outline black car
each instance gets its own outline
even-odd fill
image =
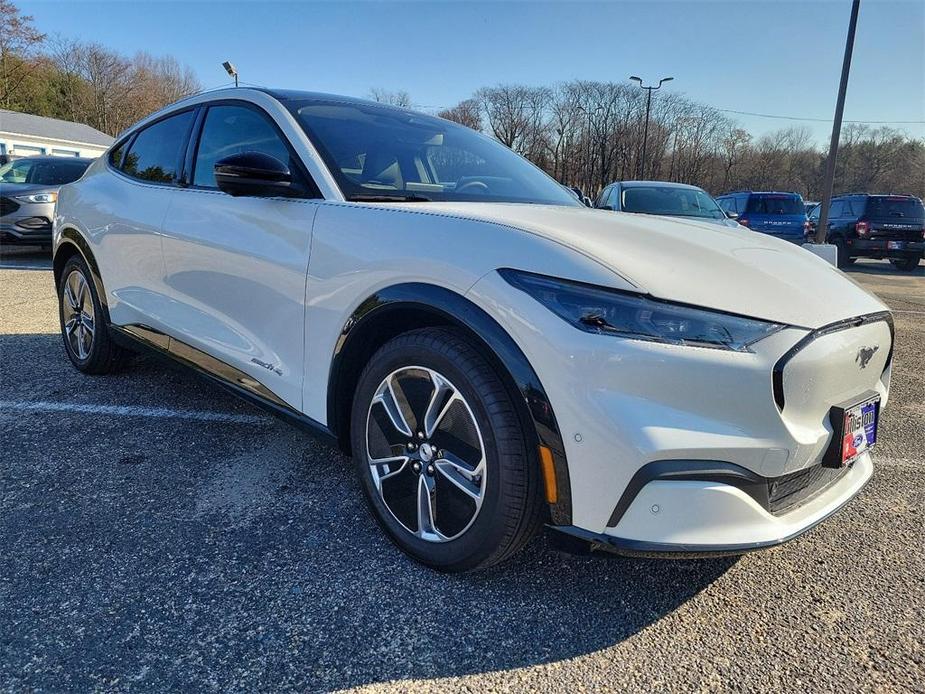
[[[925,206],[920,198],[909,195],[846,194],[833,198],[830,207],[826,241],[838,247],[838,265],[843,268],[860,257],[889,260],[897,269],[910,272],[916,269],[925,252]],[[814,236],[822,207],[817,206],[810,214],[806,226],[807,238]]]

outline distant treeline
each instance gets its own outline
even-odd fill
[[[490,134],[539,165],[560,182],[579,187],[592,196],[611,180],[652,179],[692,183],[716,194],[738,189],[793,190],[812,200],[820,199],[826,152],[815,145],[805,128],[787,128],[756,138],[718,110],[666,90],[653,94],[644,171],[642,157],[645,116],[645,93],[634,84],[576,80],[549,87],[509,85],[481,88],[470,98],[438,115]],[[910,193],[925,198],[925,142],[891,128],[849,124],[843,127],[835,183],[836,192],[856,191]],[[406,102],[409,95],[399,92]]]
[[[23,16],[10,0],[0,0],[0,108],[8,109],[84,123],[113,135],[150,113],[178,99],[200,90],[201,86],[189,68],[181,65],[172,56],[158,57],[142,52],[128,58],[100,45],[61,37],[50,38],[35,29],[31,17]]]

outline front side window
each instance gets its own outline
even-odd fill
[[[669,186],[648,185],[627,187],[622,190],[622,211],[660,215],[722,219],[725,215],[717,203],[704,190]]]
[[[187,111],[159,121],[145,128],[138,133],[131,145],[122,164],[122,171],[128,175],[141,180],[165,184],[175,184],[178,180],[181,160],[185,147],[187,134],[192,123],[194,115],[194,111]]]
[[[206,116],[199,142],[194,166],[193,185],[217,189],[214,173],[214,166],[216,162],[231,155],[247,152],[258,152],[272,156],[285,164],[291,169],[290,152],[275,129],[264,116],[252,109],[240,106],[228,105],[210,106]]]
[[[345,196],[352,200],[416,200],[512,202],[581,206],[580,202],[539,169],[501,144],[468,128],[445,120],[374,104],[294,100],[285,103],[315,145]]]

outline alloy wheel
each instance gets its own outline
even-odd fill
[[[81,361],[86,360],[89,356],[92,349],[95,332],[95,315],[92,298],[86,278],[80,271],[75,269],[68,274],[64,284],[62,307],[64,332],[72,353]]]
[[[457,387],[434,369],[410,365],[393,371],[378,385],[368,410],[366,431],[367,459],[374,486],[383,504],[403,528],[420,539],[431,542],[446,542],[460,536],[471,526],[481,509],[486,487],[486,463],[483,437],[471,408]]]

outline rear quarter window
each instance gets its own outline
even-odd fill
[[[187,111],[159,121],[141,130],[135,138],[122,164],[122,171],[131,177],[150,182],[165,184],[175,184],[179,175],[181,156],[185,149],[187,135],[194,117],[194,111]]]

